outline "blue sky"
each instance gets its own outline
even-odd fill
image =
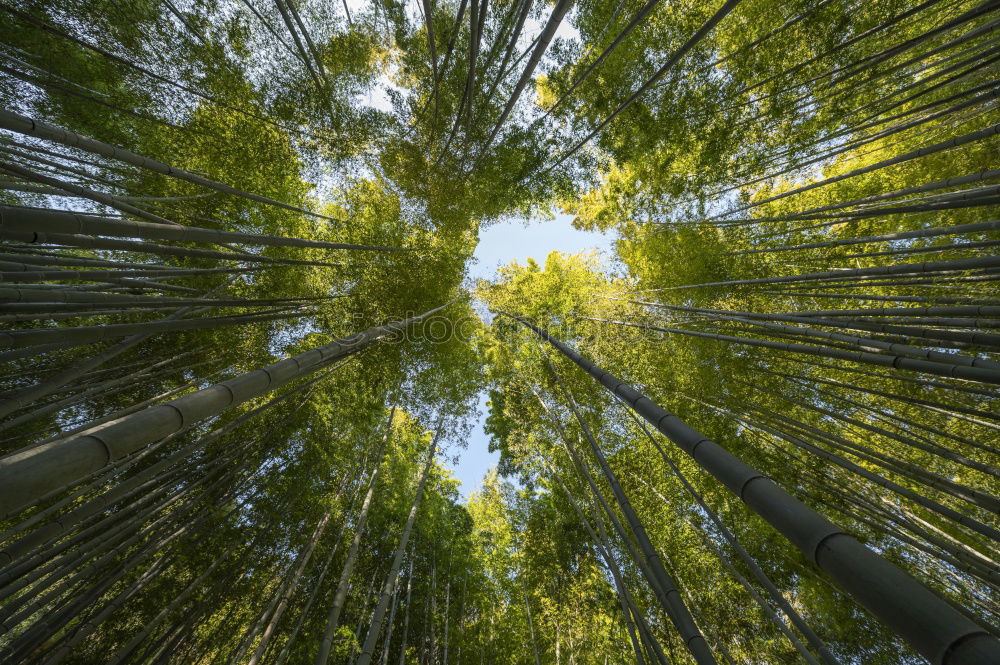
[[[530,256],[541,264],[550,252],[556,250],[566,253],[573,253],[596,248],[610,255],[614,237],[574,229],[571,224],[572,216],[559,214],[554,220],[532,221],[527,224],[521,219],[495,225],[481,231],[479,243],[473,256],[478,261],[470,267],[470,276],[474,279],[493,277],[498,267],[516,260],[523,265]],[[480,487],[483,476],[498,460],[498,455],[488,453],[488,438],[483,429],[486,415],[486,394],[480,396],[479,410],[483,413],[471,433],[468,446],[453,469],[453,475],[462,483],[460,491],[464,498]]]

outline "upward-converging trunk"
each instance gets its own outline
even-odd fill
[[[909,499],[922,506],[984,535],[994,540],[1000,541],[1000,531],[968,516],[875,473],[841,456],[809,443],[803,439],[786,432],[769,427],[755,420],[738,418],[743,422],[774,435],[813,454],[867,479],[874,483]]]
[[[674,51],[664,64],[633,93],[609,114],[585,137],[573,145],[571,149],[561,154],[547,170],[551,170],[564,162],[597,135],[635,101],[641,97],[661,78],[671,69],[727,15],[736,7],[740,0],[727,0],[681,47]]]
[[[387,625],[387,631],[380,660],[381,665],[387,665],[390,654],[396,612],[397,610],[400,586],[400,579],[398,575],[393,582],[393,593]]]
[[[451,600],[451,592],[450,594],[452,580],[451,569],[451,556],[449,556],[448,579],[446,586],[445,597],[443,636],[443,653],[441,661],[443,665],[448,665],[448,661],[449,639],[450,635],[449,631]],[[390,632],[391,630],[391,615],[390,617]]]
[[[654,576],[651,569],[636,547],[617,515],[611,508],[601,493],[587,465],[577,452],[570,439],[566,434],[558,418],[548,407],[539,394],[535,392],[536,397],[557,431],[577,473],[590,489],[591,493],[590,503],[601,536],[600,541],[604,543],[602,551],[607,559],[612,556],[611,546],[602,515],[606,515],[631,559],[639,569],[657,600],[663,603],[665,592],[658,578]],[[653,654],[660,665],[667,665],[667,660],[657,639],[653,636],[646,623],[643,615],[636,607],[627,588],[622,585],[621,590],[638,627],[642,640],[647,646],[647,652]],[[558,663],[559,643],[557,631],[556,654]],[[614,568],[614,561],[612,557],[608,564]],[[565,488],[565,484],[556,474],[556,477]],[[586,523],[581,510],[580,517]],[[576,502],[570,497],[571,504]]]
[[[914,276],[918,275],[995,268],[1000,266],[1000,257],[989,256],[963,259],[956,259],[931,262],[875,266],[852,269],[842,269],[782,276],[701,283],[671,287],[664,290],[678,290],[694,288],[801,282],[841,281],[847,278],[858,277]]]
[[[26,117],[4,110],[0,110],[0,128],[11,131],[48,140],[130,164],[151,171],[183,180],[221,192],[320,218],[336,221],[332,218],[301,208],[258,195],[240,190],[204,177],[92,139],[84,137],[60,127],[39,120]]]
[[[107,218],[53,209],[0,206],[0,237],[29,243],[46,243],[46,233],[53,233],[61,237],[68,235],[84,234],[122,238],[139,238],[151,240],[166,240],[186,242],[241,243],[288,247],[390,251],[400,249],[387,247],[328,242],[307,239],[228,231],[197,227],[140,222]]]
[[[242,425],[260,413],[281,403],[311,387],[337,369],[339,365],[334,366],[279,396],[244,414],[157,462],[130,476],[106,492],[77,506],[72,510],[37,528],[16,541],[10,542],[0,551],[0,562],[7,563],[16,561],[32,550],[69,532],[73,527],[131,497],[144,489],[147,482],[155,481],[160,475],[181,464],[189,456]],[[32,518],[4,535],[25,530],[22,525],[51,510],[47,509],[41,513],[36,513]],[[169,441],[172,437],[166,437],[146,449],[143,454]],[[5,573],[0,573],[0,584],[5,582]],[[124,470],[112,465],[110,471]]]
[[[535,124],[540,123],[542,119],[552,114],[573,92],[616,48],[642,21],[656,6],[661,0],[648,0],[645,4],[607,47],[600,53],[598,57],[588,64],[585,70],[575,77],[570,85],[556,101],[547,109],[545,114]],[[620,3],[615,11],[616,15],[624,3]],[[586,55],[580,62],[586,60]]]
[[[326,626],[315,660],[315,665],[326,665],[329,659],[329,654],[336,631],[339,625],[339,619],[348,591],[351,577],[365,529],[368,516],[380,471],[382,458],[390,436],[395,407],[392,408],[381,444],[379,453],[375,460],[367,491],[355,527],[355,532],[327,619]]]
[[[533,73],[553,38],[555,33],[565,16],[572,6],[572,0],[557,0],[555,5],[540,35],[529,60],[526,64],[499,118],[494,124],[484,144],[480,147],[479,158],[486,154],[492,143],[515,106],[523,91],[530,80]]]
[[[425,641],[427,644],[427,657],[423,662],[429,665],[435,665],[437,644],[436,637],[437,595],[438,581],[436,563],[436,550],[432,554],[430,601],[429,606],[425,604],[425,607],[428,607],[429,619],[425,624],[425,630],[429,633]]]
[[[639,642],[636,636],[636,622],[645,620],[638,612],[633,613],[633,604],[616,561],[610,551],[610,543],[599,512],[596,512],[597,522],[600,532],[600,538],[589,522],[572,493],[552,466],[542,456],[540,458],[552,477],[556,479],[577,515],[580,522],[591,536],[596,548],[603,559],[614,580],[616,593],[620,603],[627,629],[636,659],[637,665],[646,665]],[[641,632],[645,641],[645,632]]]
[[[311,260],[272,257],[242,252],[230,252],[218,250],[173,246],[156,243],[133,240],[126,240],[69,233],[41,233],[29,241],[36,244],[46,244],[80,248],[99,249],[116,249],[132,252],[151,254],[159,256],[179,256],[183,257],[219,259],[253,263],[332,266],[337,264]]]
[[[371,620],[368,632],[361,651],[355,665],[370,665],[381,629],[383,619],[391,598],[393,585],[398,574],[425,487],[433,462],[438,439],[441,433],[440,424],[438,430],[433,437],[424,468],[415,493],[414,500],[402,532],[401,537]]]
[[[714,510],[706,504],[703,498],[687,480],[679,468],[631,410],[626,409],[626,413],[634,419],[648,439],[653,445],[689,494],[698,504],[755,577],[765,588],[772,599],[819,653],[826,665],[840,665],[838,660],[793,607],[732,533],[722,522]]]
[[[378,340],[387,338],[405,330],[412,324],[442,309],[446,305],[401,321],[370,328],[351,337],[338,340],[216,385],[183,396],[165,404],[147,409],[73,437],[18,452],[0,459],[0,514],[9,515],[20,507],[30,505],[52,489],[68,484],[135,452],[145,445],[175,432],[183,427],[221,413],[230,408],[318,370],[335,360],[357,352]]]
[[[407,588],[406,592],[404,620],[398,665],[404,665],[406,653],[409,628],[410,608],[412,593],[413,572],[414,566],[413,555],[413,551],[411,548],[411,556],[409,572],[407,579]]]
[[[157,333],[209,329],[229,326],[289,319],[305,316],[308,312],[283,311],[270,314],[255,314],[175,320],[170,317],[163,320],[131,324],[110,324],[99,326],[91,326],[33,329],[0,333],[0,348],[20,348],[60,341],[59,342],[75,346],[90,344],[113,338],[137,335],[149,336]]]
[[[263,657],[274,631],[284,612],[295,590],[299,580],[312,555],[319,540],[328,523],[330,515],[329,511],[323,515],[312,536],[291,579],[287,583],[277,607],[263,633],[260,642],[249,661],[249,665],[257,665]]]
[[[629,386],[529,322],[514,317],[588,373],[611,393],[625,402],[640,415],[674,442],[700,465],[784,535],[813,562],[834,579],[843,589],[932,662],[947,665],[1000,665],[1000,641],[904,572],[867,548],[850,535],[790,495],[765,476],[746,464],[713,441]]]
[[[666,570],[642,523],[620,485],[616,475],[611,468],[585,420],[580,413],[571,394],[550,361],[549,366],[579,425],[603,474],[653,576],[657,579],[662,594],[658,594],[661,603],[683,639],[686,646],[699,664],[715,664],[715,658],[684,602],[674,579]]]
[[[523,571],[519,576],[521,580],[521,588],[524,602],[529,633],[535,665],[540,665],[538,647],[535,635],[535,631],[532,619],[530,603],[525,579]]]
[[[435,36],[433,25],[433,18],[434,8],[431,0],[422,0],[425,23],[427,34],[428,48],[432,71],[432,94],[434,102],[434,118],[431,125],[435,125],[439,109],[438,84],[440,76],[438,69],[438,60],[436,51]]]
[[[751,346],[776,349],[834,359],[871,364],[898,369],[907,369],[949,377],[960,378],[992,384],[1000,384],[1000,371],[985,367],[966,366],[867,351],[858,351],[812,345],[781,342],[689,330],[623,322],[594,319],[599,321],[662,332],[667,332]]]
[[[59,388],[71,383],[90,371],[148,339],[151,333],[145,332],[129,337],[82,362],[48,376],[42,381],[0,400],[0,417],[5,417],[32,402],[50,394]],[[182,307],[164,320],[171,320],[202,311],[189,307]],[[188,304],[200,303],[214,295],[219,288],[228,284],[228,279],[224,284],[205,293],[201,298],[189,300]],[[0,501],[0,514],[4,513]],[[118,294],[103,294],[113,296]],[[4,290],[0,290],[1,296]]]
[[[805,647],[794,633],[759,594],[746,578],[740,574],[726,556],[699,527],[692,525],[703,543],[715,556],[723,566],[746,590],[762,611],[789,640],[808,665],[819,665],[815,658]],[[638,481],[648,487],[659,498],[666,504],[668,500],[641,476],[635,476]]]
[[[202,582],[206,580],[213,572],[229,555],[235,548],[235,544],[217,558],[204,572],[193,580],[185,589],[163,608],[159,614],[151,621],[124,646],[118,650],[112,662],[115,665],[122,662],[150,635],[157,625],[161,622],[193,593],[198,589]]]
[[[135,206],[122,202],[113,196],[72,183],[31,171],[15,164],[0,161],[0,170],[52,187],[63,192],[81,197],[145,220],[155,223],[173,225],[177,223],[164,217],[147,212]]]
[[[692,312],[708,317],[731,321],[798,334],[811,334],[818,337],[826,337],[838,341],[848,341],[893,351],[898,351],[902,354],[936,361],[973,366],[1000,368],[1000,363],[979,358],[972,358],[958,354],[944,353],[897,344],[890,344],[881,340],[818,331],[810,327],[797,327],[764,323],[760,321],[785,321],[803,326],[811,324],[832,328],[869,331],[892,335],[941,341],[948,341],[1000,349],[1000,335],[987,333],[950,330],[943,330],[890,323],[874,322],[855,319],[827,319],[814,316],[806,317],[795,314],[773,314],[668,305],[661,305],[657,303],[643,303],[672,310]]]
[[[493,79],[484,96],[485,100],[491,100],[498,86],[508,73],[508,66],[515,50],[524,26],[525,21],[532,7],[530,0],[519,0],[512,10],[515,18],[515,23],[509,39],[504,49],[504,54],[499,63],[496,74]]]
[[[989,138],[1000,132],[1000,124],[995,124],[986,128],[955,137],[865,166],[854,169],[845,173],[797,187],[734,209],[728,214],[733,214],[751,209],[791,196],[847,179],[913,160],[918,158]]]

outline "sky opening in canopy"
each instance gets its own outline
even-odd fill
[[[573,227],[571,215],[559,213],[552,220],[510,220],[486,228],[481,233],[469,271],[471,280],[494,279],[499,267],[515,261],[523,266],[529,257],[542,265],[550,252],[557,251],[568,254],[594,250],[599,251],[605,268],[613,250],[614,235],[580,230]],[[487,395],[483,392],[479,397],[477,420],[468,441],[468,447],[462,450],[452,470],[455,477],[461,482],[460,493],[466,500],[470,493],[480,489],[484,475],[499,459],[498,453],[489,451],[489,437],[484,430],[487,411]],[[491,318],[487,309],[481,305],[476,312],[487,321]]]

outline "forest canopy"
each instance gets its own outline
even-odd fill
[[[1000,664],[1000,133],[997,0],[552,0],[46,0],[0,2],[0,662],[25,664],[424,665]],[[473,278],[474,253],[485,229],[560,215],[612,239],[610,252],[559,253],[504,265],[488,278]],[[450,470],[481,418],[498,463],[467,498]]]

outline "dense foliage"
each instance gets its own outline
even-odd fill
[[[698,0],[437,0],[324,3],[308,0],[33,0],[0,4],[0,655],[2,663],[328,663],[418,665],[755,663],[994,664],[1000,656],[1000,293],[996,1]],[[551,254],[474,283],[468,271],[481,229],[561,211],[615,239],[613,256]],[[467,447],[480,395],[488,394],[487,434],[500,463],[464,501],[448,466]],[[756,475],[735,487],[708,452],[715,441]],[[838,531],[795,540],[825,516]],[[856,541],[866,554],[836,559]]]

